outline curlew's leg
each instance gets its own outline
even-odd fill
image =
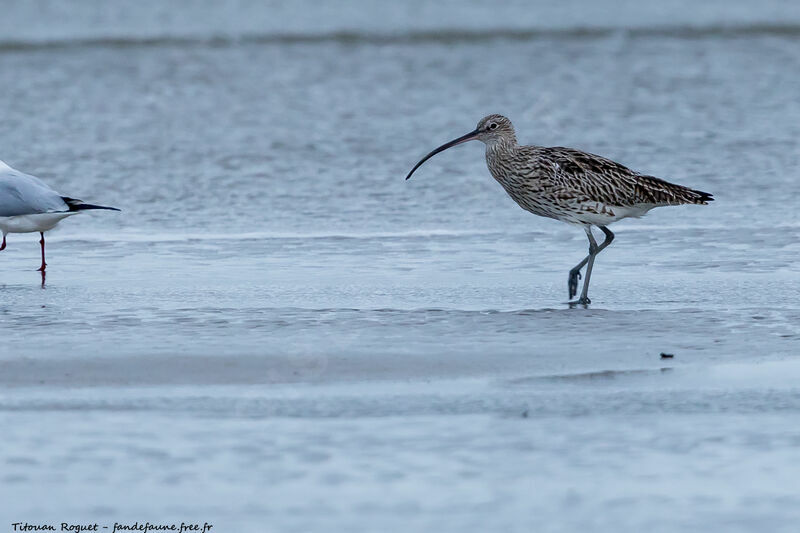
[[[580,271],[583,266],[589,261],[589,255],[580,262],[580,263],[570,270],[568,280],[568,290],[569,298],[573,297],[577,294],[577,290],[578,282],[581,277]]]
[[[590,255],[587,256],[569,272],[568,283],[569,298],[574,297],[577,293],[577,289],[578,281],[581,277],[580,271],[589,261],[591,254],[591,242],[590,245]],[[597,248],[595,254],[598,253],[608,246],[614,240],[614,235],[606,226],[599,226],[605,235],[605,240]],[[588,229],[591,226],[587,226]]]
[[[580,297],[577,302],[578,304],[587,305],[592,302],[588,297],[588,288],[590,281],[594,260],[599,248],[591,232],[591,226],[586,226],[585,230],[590,243],[589,254],[587,258],[587,263],[586,272],[584,278],[583,288]]]
[[[581,295],[578,301],[572,303],[586,305],[592,302],[588,297],[588,288],[592,269],[595,256],[609,245],[614,240],[614,234],[606,226],[597,226],[602,230],[605,235],[605,240],[598,246],[591,232],[591,226],[585,226],[585,230],[590,243],[589,255],[584,259],[570,271],[568,285],[571,298],[577,293],[577,282],[580,277],[580,270],[584,265],[588,264]]]
[[[599,246],[596,253],[598,253],[605,249],[614,239],[615,235],[607,227],[603,226],[598,226],[603,232],[605,236],[605,239]]]
[[[2,240],[2,244],[0,244],[0,251],[4,250],[6,247],[6,236],[4,233]]]
[[[41,239],[40,240],[41,251],[42,261],[41,265],[39,269],[36,270],[43,272],[44,272],[46,268],[45,255],[45,242],[43,232],[40,232]]]

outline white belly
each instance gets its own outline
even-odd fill
[[[57,212],[55,213],[46,213],[5,217],[0,217],[0,230],[3,234],[12,233],[45,232],[56,226],[62,220],[78,212]]]

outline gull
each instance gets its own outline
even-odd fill
[[[38,271],[44,272],[46,268],[44,232],[53,229],[61,220],[86,210],[107,210],[120,211],[116,208],[85,203],[80,200],[69,197],[62,196],[36,177],[21,172],[0,161],[0,230],[3,236],[0,251],[6,248],[6,234],[40,232],[41,265]]]

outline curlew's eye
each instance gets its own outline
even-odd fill
[[[491,123],[489,127],[490,130],[493,130],[497,128],[499,126],[495,123]]]

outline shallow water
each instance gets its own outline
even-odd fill
[[[369,2],[348,8],[242,2],[188,2],[181,7],[152,2],[73,6],[60,2],[10,2],[0,20],[1,159],[46,180],[64,194],[124,209],[75,217],[48,236],[48,274],[42,289],[35,235],[12,235],[0,258],[0,419],[7,435],[0,456],[0,510],[21,520],[207,519],[233,531],[399,529],[438,531],[495,530],[667,530],[681,527],[780,530],[798,517],[791,481],[797,457],[795,359],[800,345],[799,265],[800,12],[794,3],[666,2],[657,9],[630,2],[530,4],[404,4],[385,14]],[[428,150],[471,129],[481,116],[496,111],[512,117],[522,142],[573,146],[614,158],[637,169],[715,194],[712,206],[664,208],[614,226],[617,239],[596,261],[589,309],[566,308],[566,274],[588,247],[581,231],[519,210],[488,174],[478,142],[437,155],[405,183],[405,173]]]

